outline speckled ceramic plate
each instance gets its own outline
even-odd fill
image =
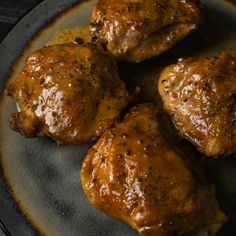
[[[11,234],[15,236],[30,236],[40,234],[51,236],[129,236],[138,235],[129,226],[108,217],[90,205],[81,188],[80,175],[81,162],[85,156],[89,146],[66,146],[58,147],[52,140],[45,138],[26,139],[8,128],[8,119],[9,113],[17,110],[14,101],[4,95],[4,89],[9,79],[14,79],[22,66],[25,57],[28,53],[41,47],[51,38],[58,29],[72,27],[87,24],[95,0],[89,1],[61,0],[45,0],[18,23],[1,44],[0,49],[0,91],[1,95],[0,118],[0,156],[1,160],[0,183],[0,219]],[[197,55],[215,55],[224,50],[236,55],[236,5],[234,1],[216,0],[202,0],[206,7],[206,21],[204,26],[166,54],[137,65],[120,66],[120,74],[130,87],[138,84],[142,86],[143,90],[140,101],[152,101],[158,99],[155,95],[154,74],[166,65],[176,61],[178,57],[183,57]],[[216,186],[217,196],[222,208],[229,217],[229,221],[223,228],[219,234],[221,236],[236,236],[236,157],[231,157],[208,161],[209,174]]]

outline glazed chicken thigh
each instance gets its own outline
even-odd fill
[[[198,27],[202,20],[201,6],[199,4],[197,0],[186,0],[188,1],[177,0],[99,0],[92,12],[92,16],[90,21],[91,29],[91,33],[94,41],[100,43],[114,56],[120,60],[132,62],[139,62],[151,57],[161,54],[172,47],[181,40]]]
[[[223,53],[219,57],[209,58],[193,58],[181,60],[176,64],[168,67],[163,71],[159,80],[159,92],[163,99],[164,105],[164,109],[170,114],[175,125],[182,135],[192,142],[198,149],[201,152],[207,156],[214,156],[230,154],[236,151],[236,59],[229,54]]]
[[[137,230],[141,235],[158,236],[197,235],[214,235],[225,221],[225,217],[219,208],[211,187],[206,180],[203,173],[196,163],[191,162],[191,154],[181,153],[174,148],[163,136],[157,120],[158,112],[157,108],[151,104],[141,104],[134,108],[131,112],[127,114],[123,121],[110,130],[106,131],[98,141],[91,149],[83,162],[81,176],[84,190],[89,199],[92,204],[112,217],[124,221]]]
[[[20,111],[10,115],[10,124],[11,128],[28,137],[39,136],[48,136],[52,138],[60,144],[77,144],[86,143],[96,139],[109,127],[114,123],[131,99],[131,97],[128,93],[123,82],[119,78],[115,61],[106,54],[99,52],[94,46],[87,44],[79,45],[72,42],[67,44],[57,45],[45,47],[31,54],[28,58],[22,71],[16,80],[11,83],[7,90],[8,95],[14,98],[20,107]]]

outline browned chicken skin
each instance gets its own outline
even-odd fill
[[[62,144],[77,144],[86,143],[99,137],[106,129],[112,125],[131,99],[126,89],[124,84],[119,78],[115,61],[92,46],[87,44],[80,45],[72,43],[45,47],[33,53],[29,56],[21,73],[17,79],[10,84],[7,91],[8,95],[14,98],[19,105],[21,111],[11,115],[10,120],[10,124],[13,129],[28,137],[47,135]]]
[[[196,0],[119,0],[99,0],[92,12],[92,16],[90,22],[92,35],[96,42],[102,43],[111,54],[120,60],[132,62],[139,62],[151,57],[158,55],[169,49],[185,37],[191,32],[198,27],[202,20],[201,11],[201,7]]]
[[[124,121],[113,128],[105,132],[103,135],[89,152],[83,163],[81,175],[84,190],[89,199],[92,204],[112,217],[124,221],[137,230],[141,235],[160,236],[195,235],[196,232],[209,232],[209,234],[198,234],[201,235],[213,235],[220,227],[225,220],[224,214],[220,211],[212,190],[205,178],[205,176],[197,166],[191,162],[191,155],[184,152],[182,157],[168,142],[161,133],[157,119],[158,112],[156,106],[149,104],[142,104],[133,109],[124,119]]]
[[[169,112],[175,125],[183,136],[189,140],[204,154],[208,156],[215,156],[229,154],[236,151],[236,63],[236,58],[233,58],[231,55],[223,53],[219,57],[211,58],[192,58],[179,61],[176,65],[172,65],[166,68],[162,73],[159,82],[159,92],[163,99],[165,110]]]

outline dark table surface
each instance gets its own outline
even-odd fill
[[[0,42],[4,37],[20,18],[24,16],[27,12],[43,0],[0,0]]]

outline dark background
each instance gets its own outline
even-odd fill
[[[0,0],[0,42],[9,31],[16,23],[19,19],[23,16],[31,9],[39,3],[42,1],[40,0]]]

